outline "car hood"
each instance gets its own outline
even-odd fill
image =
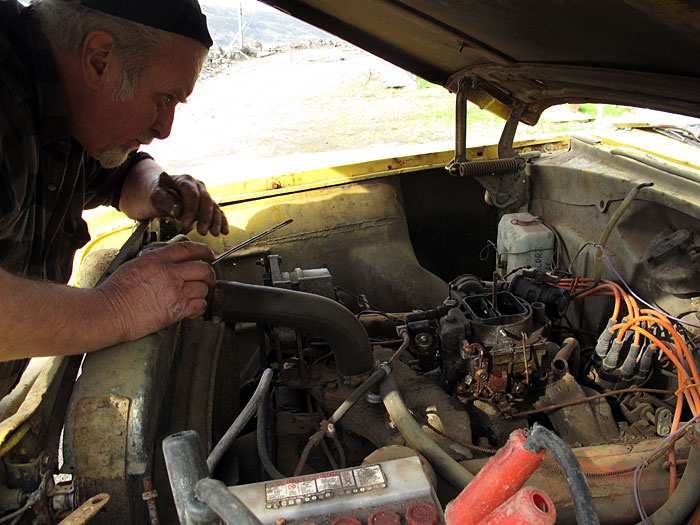
[[[545,108],[561,103],[594,102],[636,106],[700,117],[700,33],[700,6],[691,0],[588,0],[524,2],[517,0],[355,0],[348,2],[333,0],[260,0],[338,36],[423,78],[456,91],[461,79],[471,101],[505,118],[514,110],[522,112],[521,121],[534,125]]]

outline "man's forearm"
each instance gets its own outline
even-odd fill
[[[0,293],[2,308],[0,319],[0,361],[39,356],[80,354],[109,346],[123,340],[123,328],[115,317],[111,304],[100,290],[88,290],[18,277],[0,269]]]

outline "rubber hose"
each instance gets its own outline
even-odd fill
[[[287,477],[277,470],[268,454],[267,439],[267,419],[268,397],[266,394],[259,404],[258,410],[256,432],[256,440],[259,458],[264,469],[271,479],[282,479]]]
[[[262,525],[262,522],[233,494],[229,491],[224,483],[218,480],[208,478],[204,478],[197,483],[195,489],[195,493],[198,500],[207,505],[223,520],[226,525]]]
[[[392,375],[388,375],[381,383],[380,390],[384,404],[393,422],[409,445],[418,452],[425,456],[434,469],[452,485],[457,489],[462,490],[475,477],[428,437],[409,412],[401,396],[395,381]]]
[[[563,470],[572,498],[578,525],[599,525],[600,522],[593,504],[593,499],[586,479],[578,460],[566,443],[553,432],[539,424],[535,423],[529,437],[525,443],[524,447],[534,453],[538,453],[544,448],[554,457]]]
[[[218,281],[215,286],[211,305],[212,315],[228,322],[246,321],[285,326],[310,332],[322,338],[331,346],[339,373],[343,376],[348,377],[368,374],[374,365],[369,338],[362,324],[348,309],[336,302],[323,296],[292,290],[226,281]]]
[[[235,420],[223,436],[216,445],[206,460],[209,473],[213,474],[216,467],[223,456],[233,443],[252,416],[256,413],[261,402],[266,396],[274,372],[268,368],[263,373],[259,383],[251,398]]]
[[[373,374],[358,387],[351,394],[336,410],[329,419],[328,421],[333,424],[337,423],[345,414],[368,390],[385,377],[391,373],[391,368],[386,364],[379,367]]]
[[[651,183],[642,183],[631,189],[625,198],[617,208],[610,218],[602,234],[598,243],[599,247],[597,248],[594,263],[594,280],[597,284],[601,278],[603,254],[601,247],[604,248],[608,239],[617,223],[621,217],[638,194],[640,190],[654,185]]]
[[[700,452],[696,445],[691,443],[689,458],[685,470],[677,487],[667,501],[647,519],[647,525],[678,525],[684,522],[700,504],[700,461]],[[694,429],[695,444],[700,439],[700,423],[696,423]]]

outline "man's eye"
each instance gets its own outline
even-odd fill
[[[173,95],[167,94],[163,94],[158,96],[157,103],[160,109],[165,109],[167,108],[174,102],[175,98]]]

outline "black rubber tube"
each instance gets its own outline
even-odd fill
[[[393,422],[411,448],[424,455],[434,469],[454,487],[461,491],[475,477],[451,457],[427,435],[409,412],[400,394],[392,375],[388,375],[381,383],[380,390],[384,404]]]
[[[206,478],[199,481],[196,485],[195,491],[197,499],[208,506],[228,525],[262,525],[262,523],[237,497],[228,490],[225,484],[220,481],[209,478]]]
[[[678,485],[668,500],[647,519],[647,525],[678,525],[684,522],[700,504],[700,452],[697,447],[691,444],[689,458],[684,472]],[[700,423],[695,423],[694,431],[695,443],[700,437]]]
[[[267,421],[267,411],[269,400],[266,392],[265,396],[261,401],[258,406],[256,430],[256,440],[259,458],[264,469],[271,479],[283,479],[285,477],[275,466],[269,456],[267,442],[268,430]]]
[[[599,525],[600,521],[594,508],[592,495],[579,461],[565,442],[553,432],[541,425],[535,424],[524,446],[528,450],[534,453],[538,453],[544,448],[554,457],[563,470],[572,498],[578,525]]]
[[[364,375],[370,372],[373,366],[373,359],[369,338],[362,324],[348,309],[336,302],[323,296],[292,290],[227,281],[218,281],[215,286],[211,308],[213,316],[228,322],[245,321],[285,326],[310,332],[322,338],[331,346],[339,373],[346,377]]]

